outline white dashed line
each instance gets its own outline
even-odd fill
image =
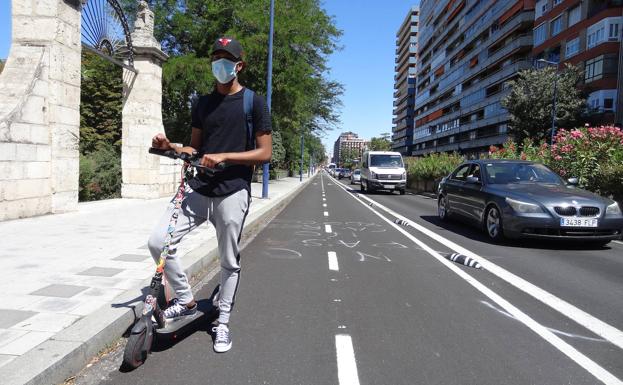
[[[330,214],[326,211],[325,210],[323,215],[326,217],[330,216],[328,215]]]
[[[339,271],[339,267],[336,253],[332,251],[329,251],[328,253],[328,257],[329,269],[333,271]]]
[[[343,334],[339,334],[335,337],[338,374],[339,385],[359,385],[359,380],[354,351],[350,335]]]
[[[425,251],[498,305],[509,314],[519,321],[606,385],[615,384],[623,385],[621,380],[556,335],[488,287],[440,255],[426,244],[388,219],[382,214],[354,195],[349,195],[363,205],[391,226],[425,250]],[[583,326],[608,340],[614,344],[620,346],[619,330],[597,319],[544,291],[550,296],[546,300],[539,297],[543,302],[556,309],[550,302],[565,304],[569,313],[563,313]],[[384,206],[377,204],[385,211],[395,217],[407,221],[423,233],[436,240],[442,237],[392,211]],[[456,250],[460,249],[463,254],[470,256],[474,254],[444,238],[444,244]],[[485,268],[490,272],[503,269],[483,259],[479,259]],[[584,315],[588,320],[578,320],[577,313]],[[364,196],[360,197],[371,202],[372,200]],[[535,288],[532,284],[522,281]],[[495,272],[501,279],[499,272]],[[582,323],[580,321],[591,321]],[[520,285],[518,288],[523,289]]]
[[[327,224],[326,226],[325,224],[325,232],[328,233],[332,233],[332,229],[331,225]]]
[[[327,204],[325,203],[323,203],[323,207],[327,207]]]

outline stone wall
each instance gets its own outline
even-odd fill
[[[78,208],[81,41],[80,27],[81,17],[80,0],[12,0],[12,46],[4,69],[0,76],[0,220],[12,219],[74,210]],[[134,198],[154,198],[171,195],[177,187],[180,165],[168,159],[148,154],[147,150],[155,133],[164,131],[161,114],[162,82],[162,64],[167,58],[153,36],[153,13],[149,10],[145,1],[141,1],[132,38],[135,43],[135,72],[124,69],[124,100],[122,138],[122,171],[123,175],[122,196]]]
[[[78,189],[78,158],[80,85],[80,11],[76,6],[61,0],[40,0],[34,1],[12,0],[12,44],[5,68],[0,77],[0,220],[31,216],[76,209]]]

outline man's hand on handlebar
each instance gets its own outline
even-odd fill
[[[223,153],[219,153],[215,154],[204,154],[199,163],[203,166],[210,168],[217,168],[217,165],[223,163],[227,160],[225,154]]]
[[[152,139],[152,147],[155,148],[163,150],[170,150],[174,149],[167,137],[162,133],[157,133]]]

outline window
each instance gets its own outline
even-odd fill
[[[585,66],[585,81],[586,83],[594,81],[602,78],[603,70],[603,54],[593,59],[586,61]]]
[[[461,166],[453,175],[451,179],[464,181],[465,180],[467,175],[470,168],[470,164],[468,164]]]
[[[558,34],[562,31],[562,16],[557,17],[559,18],[554,19],[551,23],[551,35],[554,36]]]
[[[614,22],[609,24],[609,31],[608,40],[619,40],[619,24],[618,22]]]
[[[535,7],[535,19],[537,19],[542,16],[546,11],[547,13],[548,7],[547,0],[538,0]]]
[[[569,11],[568,18],[568,27],[569,27],[575,24],[580,21],[581,15],[581,7],[578,5]]]
[[[608,40],[619,41],[621,34],[620,29],[623,22],[623,17],[608,17],[594,24],[587,28],[587,48],[591,48]]]
[[[579,51],[579,37],[576,38],[566,42],[566,46],[565,57],[568,58],[578,53]]]
[[[613,109],[613,99],[611,98],[606,98],[605,97],[603,107],[604,105],[604,110],[608,110],[612,111]]]
[[[546,40],[546,23],[544,23],[535,28],[534,31],[534,45],[536,46],[541,44],[542,43]]]
[[[617,73],[618,58],[616,54],[607,54],[598,56],[585,62],[585,83],[587,83],[607,77],[615,77]]]
[[[561,3],[563,1],[561,0],[553,0],[553,7],[554,7]]]

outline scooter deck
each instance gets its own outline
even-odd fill
[[[192,315],[179,317],[171,320],[167,320],[165,326],[162,328],[157,328],[154,330],[157,334],[162,335],[166,335],[173,334],[177,332],[184,327],[193,323],[201,319],[205,319],[206,314],[211,314],[214,310],[213,306],[211,305],[211,301],[202,300],[204,301],[197,301],[197,309],[196,313]]]

